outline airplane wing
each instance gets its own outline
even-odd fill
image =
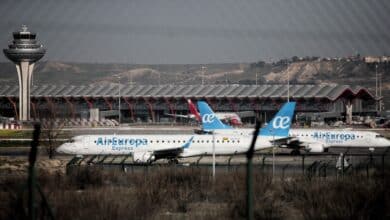
[[[296,146],[301,145],[299,144],[303,142],[300,142],[298,138],[294,137],[284,137],[282,138],[276,138],[276,139],[271,141],[274,145],[281,146]]]
[[[147,162],[151,160],[156,160],[162,158],[166,158],[168,159],[173,158],[177,158],[185,149],[189,147],[194,137],[193,135],[188,141],[181,146],[179,147],[173,147],[171,148],[163,146],[160,148],[155,148],[151,151],[147,152],[140,151],[142,152],[134,152],[133,155],[135,161],[140,162]]]
[[[158,159],[165,158],[167,159],[176,158],[182,153],[184,149],[181,147],[168,148],[166,147],[161,147],[161,149],[155,149],[148,151],[137,151],[132,153],[133,156],[133,160],[137,163],[149,163]]]
[[[195,119],[195,116],[191,114],[187,115],[174,114],[170,114],[166,113],[163,115],[174,117],[180,118]]]

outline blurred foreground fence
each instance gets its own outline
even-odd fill
[[[368,178],[375,173],[383,175],[390,166],[390,154],[387,150],[381,153],[350,153],[346,152],[341,154],[337,153],[305,154],[294,156],[285,153],[281,154],[276,154],[274,159],[270,153],[259,154],[255,154],[253,158],[253,169],[257,169],[266,172],[272,172],[273,163],[275,166],[274,176],[278,177],[284,177],[302,175],[306,176],[307,178],[332,176],[341,177],[345,175],[358,174],[364,177]],[[151,171],[160,167],[170,167],[173,169],[189,169],[204,168],[212,170],[212,156],[203,156],[183,161],[177,165],[168,164],[162,161],[162,163],[144,164],[140,164],[134,163],[131,155],[115,156],[105,155],[107,156],[90,155],[92,156],[78,157],[72,158],[67,165],[67,173],[71,172],[81,166],[98,166],[104,169],[119,169],[125,172],[146,172]],[[228,157],[217,157],[216,165],[217,179],[218,173],[234,171],[246,168],[246,160],[245,155],[235,155]]]

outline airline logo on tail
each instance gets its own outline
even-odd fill
[[[287,102],[287,103],[283,105],[283,106],[276,115],[270,122],[267,126],[261,129],[259,135],[262,136],[270,136],[283,137],[287,137],[292,123],[292,119],[294,112],[296,104],[296,102]]]
[[[206,102],[202,101],[198,101],[197,106],[198,104],[198,109],[199,109],[202,121],[203,130],[210,131],[218,129],[232,129],[232,127],[224,124],[223,122],[219,120],[219,119],[214,113]]]
[[[284,117],[279,116],[275,118],[273,122],[273,128],[278,129],[278,128],[285,129],[289,127],[290,118],[286,116]]]
[[[201,122],[201,117],[195,106],[189,98],[188,100],[187,100],[190,112],[190,113],[194,115],[198,122]]]
[[[214,114],[206,114],[202,116],[202,122],[207,123],[211,123],[216,119],[216,115]]]

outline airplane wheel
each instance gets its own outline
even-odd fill
[[[291,155],[296,156],[296,155],[300,155],[300,151],[298,150],[292,150],[291,153]]]
[[[175,157],[174,159],[171,159],[167,162],[171,165],[175,165],[178,164],[178,161]]]

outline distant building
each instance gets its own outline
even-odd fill
[[[99,85],[73,86],[43,85],[32,87],[31,98],[31,106],[32,110],[31,117],[36,119],[52,116],[59,118],[89,118],[90,109],[99,109],[99,111],[107,111],[118,110],[119,93],[121,100],[121,112],[122,122],[131,122],[140,121],[149,122],[172,121],[175,117],[169,117],[165,114],[188,114],[187,99],[207,101],[215,111],[235,112],[244,111],[253,111],[260,117],[267,120],[287,99],[287,85],[166,85],[121,85],[120,94],[118,85]],[[352,108],[352,114],[365,115],[375,114],[375,97],[364,87],[352,87],[344,85],[322,85],[290,85],[290,100],[297,101],[297,112],[330,113],[334,115],[346,115],[346,108]],[[17,104],[18,100],[18,86],[2,85],[0,89],[0,115],[2,116],[18,118]],[[254,119],[243,119],[250,121]]]
[[[388,56],[366,56],[365,58],[364,56],[364,61],[367,63],[377,63],[390,62],[390,57]]]

